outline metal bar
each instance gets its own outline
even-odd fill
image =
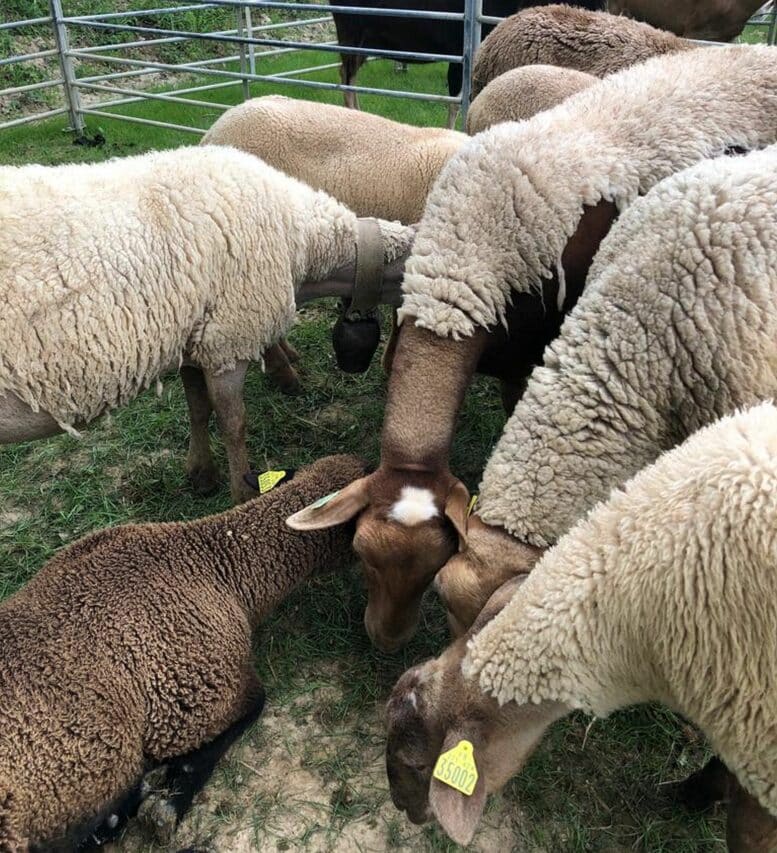
[[[272,46],[283,46],[296,49],[311,49],[311,43],[271,39],[261,39],[231,36],[215,36],[210,34],[190,31],[178,31],[161,28],[111,24],[92,22],[88,26],[112,31],[145,32],[161,35],[176,35],[191,39],[206,40],[240,44],[250,44]],[[377,56],[390,59],[405,59],[430,62],[462,63],[462,56],[457,55],[417,53],[345,46],[316,45],[316,49],[332,52],[369,56]],[[78,18],[69,18],[68,23],[77,25],[81,23]]]
[[[246,75],[249,71],[248,64],[247,45],[244,41],[239,44],[239,61],[241,74]],[[244,19],[242,13],[242,7],[236,4],[235,11],[237,26],[236,34],[242,38],[244,38],[246,34],[244,26]],[[250,82],[246,76],[243,76],[242,83],[243,101],[250,99]]]
[[[475,53],[480,43],[481,35],[481,27],[479,18],[482,14],[482,0],[465,0],[464,11],[463,44],[462,87],[460,95],[462,120],[466,125],[466,118],[470,103],[471,95],[472,71]],[[449,124],[452,123],[449,116]]]
[[[0,123],[0,129],[5,129],[39,120],[49,118],[69,112],[67,107],[60,107],[58,108],[12,120]]]
[[[213,107],[227,109],[235,105],[223,105],[212,102],[180,97],[175,95],[160,92],[160,93],[143,92],[141,97],[138,97],[138,93],[134,90],[96,84],[87,84],[77,83],[79,88],[97,91],[102,91],[111,94],[117,94],[128,95],[139,100],[150,99],[182,104],[189,106]],[[227,85],[234,85],[232,82]]]
[[[325,90],[344,91],[355,91],[366,94],[386,95],[392,97],[399,97],[414,100],[424,100],[445,103],[459,103],[458,97],[364,87],[347,86],[339,83],[334,83],[314,81],[290,80],[271,75],[248,75],[250,80],[256,82],[274,82],[297,85]],[[99,59],[104,62],[120,65],[139,66],[153,69],[175,71],[183,73],[191,71],[215,77],[221,77],[241,81],[243,76],[238,72],[232,72],[214,69],[197,68],[184,64],[175,65],[141,60],[106,56]],[[80,51],[75,49],[70,51],[70,55],[74,57],[80,57]],[[104,79],[99,77],[91,79]]]
[[[83,108],[81,113],[117,120],[170,129],[204,135],[205,129],[157,121],[128,115],[112,113],[92,108]]]
[[[59,55],[61,71],[64,79],[64,88],[72,130],[79,136],[83,135],[85,128],[78,90],[74,87],[75,73],[72,59],[69,53],[69,45],[66,25],[62,22],[63,14],[60,0],[49,0],[50,4],[51,16],[53,20],[55,38]]]
[[[28,84],[11,88],[0,90],[0,97],[8,96],[38,90],[60,86],[65,82],[63,78],[43,81],[38,83]]]
[[[134,48],[146,48],[166,44],[178,43],[187,41],[187,37],[177,36],[155,39],[143,39],[135,41],[112,44],[83,47],[79,48],[83,53],[91,53],[98,57],[101,52],[108,52]],[[325,17],[272,24],[255,27],[255,31],[264,31],[272,29],[282,29],[313,24],[331,22],[331,17]],[[225,31],[215,31],[208,33],[216,38],[224,35],[235,35],[237,30],[227,30]],[[254,52],[256,46],[249,44],[249,55]]]
[[[0,31],[14,28],[51,23],[53,19],[49,16],[45,17],[42,17],[23,20],[13,21],[5,23],[0,23]]]
[[[309,12],[318,8],[337,13],[368,15],[379,17],[421,18],[429,20],[442,20],[463,21],[463,14],[459,12],[436,12],[423,10],[389,9],[370,7],[355,7],[313,3],[283,2],[279,0],[240,0],[240,6],[254,8],[272,8],[284,10]],[[84,16],[72,16],[65,19],[66,23],[88,22],[106,20],[117,17],[131,17],[138,12],[127,11],[122,13],[99,14]],[[234,0],[210,0],[203,8],[235,5]],[[150,12],[158,13],[174,11],[170,9],[155,9]]]
[[[128,10],[119,12],[105,13],[98,13],[87,15],[80,15],[76,17],[81,21],[100,20],[107,20],[119,18],[136,16],[140,13],[148,15],[204,10],[219,7],[215,4],[211,3],[197,3],[193,4],[175,7]],[[70,23],[72,19],[68,18],[64,23]]]
[[[0,66],[5,66],[52,56],[58,55],[59,51],[55,48],[32,53],[14,56],[3,59],[0,59]]]
[[[97,103],[90,105],[94,108],[108,109],[131,104],[140,103],[146,100],[147,95],[144,91],[139,94],[135,94],[131,97],[126,97]],[[178,90],[172,90],[177,94],[183,94],[188,92],[203,91],[211,90],[230,87],[236,85],[236,81],[228,81],[224,83],[210,84],[206,86],[194,87]],[[205,102],[214,107],[222,107],[223,105],[213,102]],[[187,99],[186,103],[196,103]],[[127,90],[133,92],[136,90]]]
[[[243,7],[244,20],[244,24],[248,35],[253,37],[255,32],[252,19],[252,13],[250,7]],[[255,57],[256,51],[256,46],[252,44],[248,44],[249,60],[249,70],[251,74],[256,74],[256,61]],[[309,19],[318,22],[327,20],[327,18]],[[308,20],[303,23],[308,23]]]
[[[330,63],[322,65],[299,69],[294,69],[282,72],[279,72],[273,76],[280,77],[289,77],[296,76],[308,73],[320,72],[320,71],[332,69],[340,67],[340,63]]]

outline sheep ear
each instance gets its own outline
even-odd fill
[[[338,492],[320,498],[311,504],[286,519],[286,524],[293,529],[302,531],[328,528],[345,522],[351,519],[368,505],[368,477],[363,477]]]
[[[478,767],[478,779],[472,794],[468,796],[432,776],[430,785],[429,801],[433,814],[443,830],[456,844],[467,845],[472,839],[486,803],[486,784],[482,769]],[[478,747],[481,741],[460,729],[448,730],[440,753],[453,749],[462,739],[468,739],[474,744],[474,758],[477,767],[478,761]]]
[[[459,551],[465,550],[467,543],[467,531],[470,496],[466,487],[460,480],[456,480],[447,497],[444,511],[445,515],[455,528],[459,537]]]

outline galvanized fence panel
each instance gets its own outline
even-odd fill
[[[0,129],[65,114],[75,134],[84,135],[86,115],[168,128],[199,135],[204,129],[115,112],[115,108],[154,100],[224,111],[232,105],[191,97],[197,94],[241,85],[243,98],[249,98],[251,82],[270,83],[281,89],[288,86],[422,100],[458,106],[465,118],[470,99],[472,62],[481,37],[482,24],[496,24],[502,19],[483,15],[482,0],[464,0],[464,12],[442,12],[291,2],[284,0],[214,0],[139,10],[72,16],[64,13],[62,0],[49,0],[51,15],[0,24],[0,32],[51,25],[53,47],[0,59],[0,66],[58,58],[60,75],[47,80],[0,89],[0,99],[55,88],[62,89],[64,104],[1,122]],[[458,96],[353,85],[310,79],[310,75],[340,67],[338,60],[264,75],[257,71],[257,61],[304,51],[316,51],[334,55],[349,54],[388,59],[401,63],[418,61],[462,64],[463,86]],[[332,21],[331,12],[435,21],[461,21],[463,30],[462,54],[442,54],[342,46],[333,41],[314,42],[274,36],[277,31],[299,30]],[[175,15],[221,8],[234,10],[234,29],[202,32],[165,26],[127,23],[127,19]],[[225,55],[197,61],[169,62],[128,57],[131,51],[196,40],[220,44],[230,51]],[[121,83],[160,72],[184,75],[183,85],[160,92],[129,88]],[[137,38],[119,43],[97,43],[73,48],[70,35],[105,32],[130,34]],[[777,3],[764,6],[750,23],[766,29],[769,44],[777,40]],[[255,24],[252,15],[256,10],[306,14],[303,18]],[[85,63],[109,66],[103,74],[78,74]],[[86,104],[81,93],[103,94],[109,97]],[[199,82],[207,77],[213,82]]]

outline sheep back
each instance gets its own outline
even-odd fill
[[[592,75],[572,69],[548,65],[531,65],[513,69],[492,80],[473,101],[467,113],[467,133],[474,135],[496,124],[508,121],[520,121],[528,119],[538,113],[555,106],[570,96],[596,83],[599,79]]]
[[[513,68],[535,64],[546,64],[570,68],[600,77],[616,72],[655,56],[693,48],[693,44],[672,34],[625,17],[563,5],[533,7],[504,19],[485,39],[477,52],[473,68],[472,94],[475,98],[489,82]]]
[[[328,104],[272,95],[247,101],[229,110],[215,122],[203,139],[204,144],[230,145],[255,155],[282,171],[333,196],[360,216],[371,216],[411,224],[420,220],[429,191],[443,166],[466,138],[463,134],[440,128],[417,127],[392,121],[377,115]]]
[[[469,139],[446,165],[432,191],[405,270],[400,318],[408,317],[439,336],[458,338],[471,335],[478,326],[490,327],[505,321],[505,310],[512,290],[541,293],[541,281],[559,269],[563,248],[578,226],[584,207],[606,199],[622,210],[662,179],[705,158],[723,154],[731,145],[750,150],[767,146],[777,139],[777,47],[733,46],[716,49],[704,48],[657,58],[610,77],[525,122],[501,124]],[[566,294],[561,277],[559,301],[562,308]]]

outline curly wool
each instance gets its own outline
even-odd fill
[[[559,268],[562,250],[580,222],[584,205],[595,205],[604,198],[622,210],[666,176],[734,146],[752,150],[777,142],[777,47],[735,46],[715,49],[704,48],[652,60],[608,78],[526,122],[501,124],[468,140],[445,167],[433,189],[408,262],[403,284],[404,300],[399,315],[440,336],[457,339],[471,335],[478,326],[492,326],[503,321],[512,291],[541,293],[541,280]],[[563,277],[559,299],[563,305]]]
[[[777,395],[777,145],[745,156],[708,161],[664,181],[631,208],[611,230],[594,261],[585,292],[562,326],[561,335],[546,349],[543,366],[536,369],[484,471],[478,513],[484,522],[502,526],[521,539],[541,546],[553,543],[613,488],[704,425],[737,408]]]
[[[492,80],[471,104],[467,114],[466,126],[468,134],[475,135],[498,123],[509,121],[522,121],[559,104],[572,95],[598,82],[598,77],[571,69],[538,64],[513,69]]]
[[[485,39],[477,52],[473,68],[472,93],[474,98],[495,78],[514,68],[537,64],[544,64],[573,69],[601,77],[617,72],[655,56],[691,49],[695,45],[673,34],[621,16],[564,5],[551,5],[526,9],[505,19]]]
[[[774,678],[777,662],[777,408],[767,402],[705,428],[639,474],[579,524],[542,558],[506,608],[471,640],[462,668],[466,678],[477,678],[482,690],[503,702],[555,701],[602,716],[617,708],[640,702],[661,701],[702,728],[713,748],[748,791],[777,816],[777,683]]]
[[[413,224],[421,218],[428,194],[441,169],[467,138],[464,134],[440,128],[418,127],[400,123],[369,113],[327,104],[272,95],[247,101],[229,110],[215,122],[203,139],[204,144],[230,145],[260,157],[271,165],[317,189],[327,192],[361,216],[371,216]]]
[[[320,460],[268,494],[221,514],[186,523],[133,524],[95,532],[57,553],[24,588],[0,606],[0,850],[16,853],[30,842],[62,836],[74,823],[91,818],[139,779],[147,761],[160,762],[200,747],[232,723],[249,670],[253,675],[251,634],[260,621],[315,569],[350,563],[352,532],[346,525],[306,534],[288,530],[284,519],[314,500],[364,475],[364,463],[352,456],[336,456]]]
[[[278,172],[250,155],[228,148],[209,146],[177,149],[91,165],[0,167],[0,303],[0,395],[11,391],[34,410],[48,411],[65,430],[94,418],[107,409],[124,404],[185,358],[215,373],[232,368],[238,360],[261,360],[263,351],[287,331],[295,318],[295,290],[306,278],[319,279],[353,258],[357,216],[332,198]],[[382,223],[390,231],[387,252],[399,254],[403,227]]]

